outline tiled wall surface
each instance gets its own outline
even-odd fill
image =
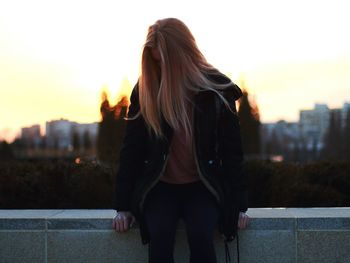
[[[127,233],[117,233],[112,228],[112,219],[115,214],[115,210],[88,210],[84,209],[74,210],[0,210],[0,263],[28,262],[34,263],[91,262],[114,262],[119,263],[138,262],[147,262],[148,246],[141,243],[138,225],[137,223]],[[335,207],[331,208],[251,208],[246,212],[251,218],[249,227],[239,231],[239,242],[240,262],[265,263],[273,262],[280,263],[307,263],[311,262],[324,263],[350,263],[350,207]],[[189,263],[189,251],[184,224],[180,219],[176,237],[174,255],[176,263]],[[225,263],[225,256],[224,243],[217,231],[215,241],[218,263]],[[232,241],[229,245],[232,262],[236,262],[236,241]]]

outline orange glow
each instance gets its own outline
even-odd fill
[[[243,78],[250,95],[255,99],[259,106],[261,121],[268,122],[280,120],[297,121],[300,109],[313,107],[314,102],[328,103],[329,107],[341,107],[345,101],[350,101],[350,39],[347,35],[350,18],[346,1],[325,2],[313,0],[307,1],[297,0],[277,1],[239,0],[235,1],[223,0],[202,2],[179,0],[170,8],[161,0],[141,1],[93,1],[78,1],[12,0],[0,5],[0,140],[5,139],[12,142],[22,127],[40,123],[43,135],[46,121],[63,118],[83,123],[94,122],[100,120],[101,93],[106,91],[114,106],[124,95],[128,97],[139,73],[139,61],[148,26],[157,19],[167,17],[177,17],[186,23],[195,37],[199,47],[210,63],[229,75],[237,83]]]

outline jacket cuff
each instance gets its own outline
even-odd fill
[[[246,189],[238,192],[237,191],[238,209],[241,212],[246,212],[248,209],[248,194]]]
[[[130,207],[129,203],[125,200],[124,201],[119,198],[117,199],[116,195],[113,200],[113,205],[112,205],[114,209],[118,212],[119,211],[130,211]]]

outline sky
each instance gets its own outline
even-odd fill
[[[112,103],[116,103],[123,93],[129,94],[139,75],[140,57],[148,27],[158,19],[169,17],[179,18],[190,28],[200,49],[210,63],[226,74],[241,87],[245,87],[249,91],[250,99],[258,104],[261,122],[274,122],[279,120],[298,121],[300,109],[312,109],[315,103],[325,103],[331,108],[341,108],[344,102],[350,102],[350,36],[347,31],[350,21],[348,1],[296,0],[270,1],[248,0],[185,1],[181,0],[116,1],[34,0],[0,1],[0,139],[11,141],[20,134],[20,128],[40,124],[44,134],[46,121],[63,118],[83,123],[100,121],[99,107],[101,100],[101,91],[106,90]]]

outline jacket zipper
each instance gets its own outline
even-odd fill
[[[196,147],[195,140],[195,136],[193,136],[192,150],[197,168],[199,176],[202,181],[206,186],[212,193],[216,198],[219,204],[220,204],[220,198],[218,193],[210,184],[205,178],[201,172],[199,164],[197,157]],[[194,106],[192,106],[192,126],[195,132],[196,127],[194,125],[195,121],[195,117]]]
[[[193,136],[192,143],[192,149],[197,169],[200,178],[205,185],[211,192],[215,197],[219,203],[220,205],[220,198],[218,193],[210,184],[205,178],[201,172],[197,157],[196,147],[195,140],[195,136]],[[142,213],[143,209],[143,205],[147,194],[153,187],[158,181],[162,175],[166,166],[169,156],[168,152],[167,154],[163,154],[164,162],[163,166],[157,178],[152,183],[145,191],[142,197],[139,207],[140,212]],[[195,121],[194,106],[192,106],[192,126],[195,132],[195,127],[194,125]]]
[[[142,197],[141,201],[139,205],[139,209],[142,214],[143,210],[143,206],[145,199],[145,198],[147,194],[153,187],[158,181],[163,174],[164,171],[168,160],[169,158],[169,154],[167,153],[168,154],[163,154],[163,159],[165,160],[162,167],[161,171],[159,173],[158,177],[150,185],[145,191]]]

